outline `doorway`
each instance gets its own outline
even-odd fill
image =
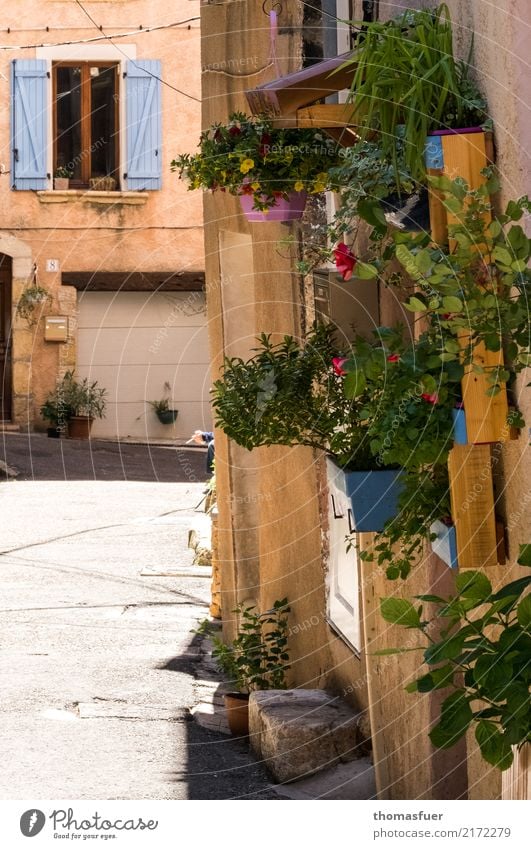
[[[0,421],[11,421],[12,415],[12,389],[11,366],[11,334],[12,312],[12,261],[10,257],[0,253]]]

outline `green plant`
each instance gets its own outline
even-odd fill
[[[405,688],[410,692],[424,693],[443,688],[450,688],[451,692],[442,703],[439,720],[429,734],[432,744],[439,748],[451,748],[472,725],[484,760],[501,770],[507,769],[513,761],[512,747],[531,742],[530,658],[531,654],[531,596],[528,592],[531,577],[520,578],[494,592],[486,575],[478,571],[466,571],[456,576],[456,594],[446,599],[435,595],[421,595],[416,597],[420,602],[436,604],[438,614],[430,621],[423,620],[423,605],[417,607],[407,599],[387,598],[381,599],[381,615],[388,622],[419,631],[428,644],[424,652],[424,661],[430,669]],[[531,545],[521,546],[519,565],[531,566]],[[385,649],[385,655],[411,649]]]
[[[426,137],[429,131],[442,128],[475,126],[486,121],[485,103],[468,76],[468,63],[456,61],[453,55],[452,23],[447,5],[443,3],[431,10],[407,11],[391,21],[363,24],[363,36],[348,63],[356,66],[350,93],[355,109],[354,116],[361,128],[361,136],[364,141],[377,130],[383,156],[391,161],[398,176],[396,141],[399,129],[402,125],[407,169],[414,179],[425,180],[425,170],[423,156]]]
[[[84,378],[79,382],[75,379],[73,371],[67,371],[50,398],[53,404],[55,399],[69,411],[68,419],[74,416],[86,416],[90,418],[103,418],[105,413],[107,389],[99,387],[97,381],[90,382],[88,378]]]
[[[445,363],[472,364],[473,371],[481,374],[486,370],[473,359],[477,346],[483,343],[488,351],[499,351],[503,345],[507,365],[486,369],[490,395],[499,392],[501,383],[510,380],[510,370],[518,372],[531,363],[531,353],[529,333],[529,299],[531,242],[520,225],[516,224],[531,207],[528,196],[509,202],[504,213],[489,219],[493,211],[489,196],[500,188],[498,180],[488,168],[485,173],[487,180],[479,189],[473,191],[462,179],[451,180],[445,177],[430,178],[431,184],[442,192],[444,205],[457,221],[449,226],[450,248],[433,246],[428,235],[394,233],[394,247],[388,251],[387,258],[395,256],[419,288],[405,303],[405,307],[430,319],[440,332],[439,359]]]
[[[161,399],[147,402],[153,409],[157,414],[166,412],[170,411],[170,401],[171,399],[169,394],[167,394],[171,392],[171,384],[167,381],[165,381],[164,386],[164,390],[166,394]]]
[[[355,401],[345,395],[339,353],[330,327],[318,325],[311,332],[303,345],[288,335],[275,346],[265,333],[259,338],[260,346],[253,357],[246,362],[238,358],[226,359],[222,378],[214,382],[212,394],[217,426],[236,442],[249,450],[262,445],[305,445],[332,453],[341,467],[368,469],[377,467],[375,457],[371,455],[366,428],[359,422],[355,409],[360,400]]]
[[[260,613],[252,606],[238,605],[233,611],[239,618],[238,633],[235,639],[227,646],[220,638],[213,635],[211,623],[206,619],[196,632],[210,637],[214,647],[212,654],[220,668],[240,692],[269,689],[285,689],[287,685],[285,675],[290,668],[287,648],[288,636],[287,615],[290,609],[286,598],[275,601],[270,610]]]
[[[72,167],[66,166],[60,166],[56,168],[54,173],[54,177],[61,178],[65,178],[69,179],[72,178],[74,171]]]
[[[67,401],[64,394],[61,389],[61,385],[59,385],[54,392],[49,394],[40,409],[40,413],[43,419],[48,421],[57,428],[64,428],[66,424],[75,413],[73,409]]]
[[[286,197],[293,191],[322,192],[330,186],[329,169],[339,161],[338,145],[319,130],[275,129],[266,117],[250,117],[242,113],[232,113],[228,125],[216,124],[201,134],[199,144],[200,152],[195,154],[181,154],[172,163],[172,169],[189,182],[189,189],[203,188],[211,191],[222,190],[234,195],[248,194],[253,196],[255,209],[271,208],[279,197]]]
[[[50,291],[34,282],[25,288],[17,304],[16,311],[17,316],[23,318],[32,326],[36,321],[34,317],[35,310],[43,306],[51,301],[52,297]]]

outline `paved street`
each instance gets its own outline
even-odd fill
[[[83,799],[134,799],[267,798],[272,796],[264,770],[250,757],[245,743],[202,729],[188,716],[197,696],[194,672],[200,657],[200,643],[190,631],[208,612],[209,579],[189,577],[141,577],[142,568],[187,568],[193,556],[186,546],[187,532],[203,490],[204,454],[98,442],[91,446],[33,436],[29,453],[27,435],[2,435],[5,460],[21,472],[17,479],[0,483],[0,563],[2,578],[0,649],[2,729],[0,733],[1,772],[0,798]]]

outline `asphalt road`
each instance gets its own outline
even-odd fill
[[[28,437],[10,435],[4,439],[9,464],[20,469],[19,479],[0,483],[0,564],[2,581],[0,629],[1,719],[0,742],[0,799],[196,799],[275,798],[262,767],[254,761],[243,742],[203,729],[190,719],[189,709],[197,700],[195,673],[202,649],[192,630],[208,613],[209,580],[201,578],[142,577],[142,567],[187,567],[192,561],[186,542],[194,507],[200,501],[204,484],[185,478],[180,482],[160,483],[190,462],[173,450],[126,446],[63,444],[41,437],[31,439],[31,457],[23,452]],[[201,482],[204,454],[193,455]]]

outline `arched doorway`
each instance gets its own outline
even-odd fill
[[[12,258],[0,253],[0,421],[12,421],[12,336],[11,332],[12,318]]]

